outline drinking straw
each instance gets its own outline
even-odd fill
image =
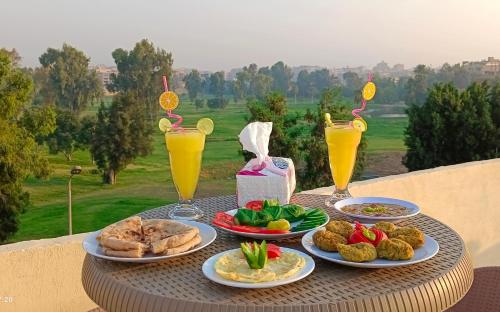
[[[179,115],[175,114],[172,113],[172,110],[167,110],[167,116],[170,118],[176,118],[177,120],[176,122],[172,124],[172,128],[178,128],[183,121],[183,117]],[[164,91],[166,92],[170,91],[168,89],[168,83],[167,79],[165,75],[163,75],[162,78],[164,87]]]
[[[362,99],[361,104],[362,104],[360,108],[353,109],[352,111],[352,115],[356,118],[363,118],[357,113],[359,113],[365,109],[367,101],[362,97]],[[369,73],[368,76],[368,82],[371,82],[372,80],[372,73]]]

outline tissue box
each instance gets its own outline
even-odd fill
[[[280,175],[266,168],[259,171],[253,171],[250,162],[246,164],[242,170],[236,175],[237,185],[237,194],[238,206],[242,207],[248,202],[253,200],[272,199],[278,199],[281,204],[288,204],[296,185],[294,164],[292,160],[288,158],[271,157],[272,162],[277,168],[286,169],[286,175]]]

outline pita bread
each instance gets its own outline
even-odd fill
[[[103,229],[97,237],[97,239],[103,247],[114,250],[118,250],[122,251],[143,249],[146,247],[142,242],[142,221],[140,217],[134,216],[110,225]]]
[[[173,255],[189,250],[200,243],[201,239],[198,228],[172,220],[156,219],[143,220],[138,216],[134,216],[110,225],[103,229],[97,238],[105,254],[111,256],[137,258],[143,257],[146,252],[151,251],[156,254]]]
[[[197,233],[192,239],[184,244],[177,247],[167,249],[164,253],[166,255],[173,255],[188,251],[196,246],[201,243],[201,236]]]
[[[151,245],[152,253],[159,254],[165,252],[165,250],[181,246],[192,240],[195,236],[199,234],[199,228],[171,220],[144,220],[144,233],[147,238],[146,239]]]
[[[128,251],[110,249],[103,247],[104,254],[110,256],[120,257],[133,258],[142,258],[144,254],[145,250],[144,249],[126,250]]]

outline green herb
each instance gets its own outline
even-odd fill
[[[373,241],[376,239],[376,234],[365,227],[364,226],[362,230],[363,236],[364,236],[370,240]]]
[[[241,208],[243,209],[238,209],[234,219],[236,224],[240,225],[262,226],[266,226],[268,222],[274,220],[273,215],[268,211],[256,211],[249,209]]]
[[[315,228],[325,223],[327,219],[327,215],[326,215],[325,211],[319,208],[314,208],[316,209],[310,209],[305,212],[303,221],[291,230],[295,232],[307,230]]]
[[[272,216],[273,220],[272,221],[278,220],[282,218],[283,210],[283,208],[279,206],[273,206],[269,207],[263,208],[262,212],[267,213],[268,213]]]
[[[265,239],[259,246],[254,240],[253,246],[247,242],[241,243],[241,250],[245,257],[250,268],[253,269],[260,269],[264,268],[266,264],[268,259],[267,252],[267,245]]]
[[[290,222],[296,222],[303,219],[305,216],[305,209],[301,206],[299,205],[290,204],[282,206],[283,209],[283,213],[282,217]]]
[[[277,199],[267,199],[269,200],[264,200],[263,205],[263,209],[265,209],[269,207],[280,206],[279,200]]]

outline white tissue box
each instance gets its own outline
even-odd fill
[[[242,170],[236,175],[237,185],[237,199],[239,207],[243,207],[247,202],[255,200],[272,199],[278,199],[281,204],[288,204],[296,185],[294,164],[292,160],[288,158],[275,157],[271,157],[273,163],[277,168],[286,169],[286,175],[279,175],[265,168],[259,171],[253,171],[250,162],[246,164]]]

